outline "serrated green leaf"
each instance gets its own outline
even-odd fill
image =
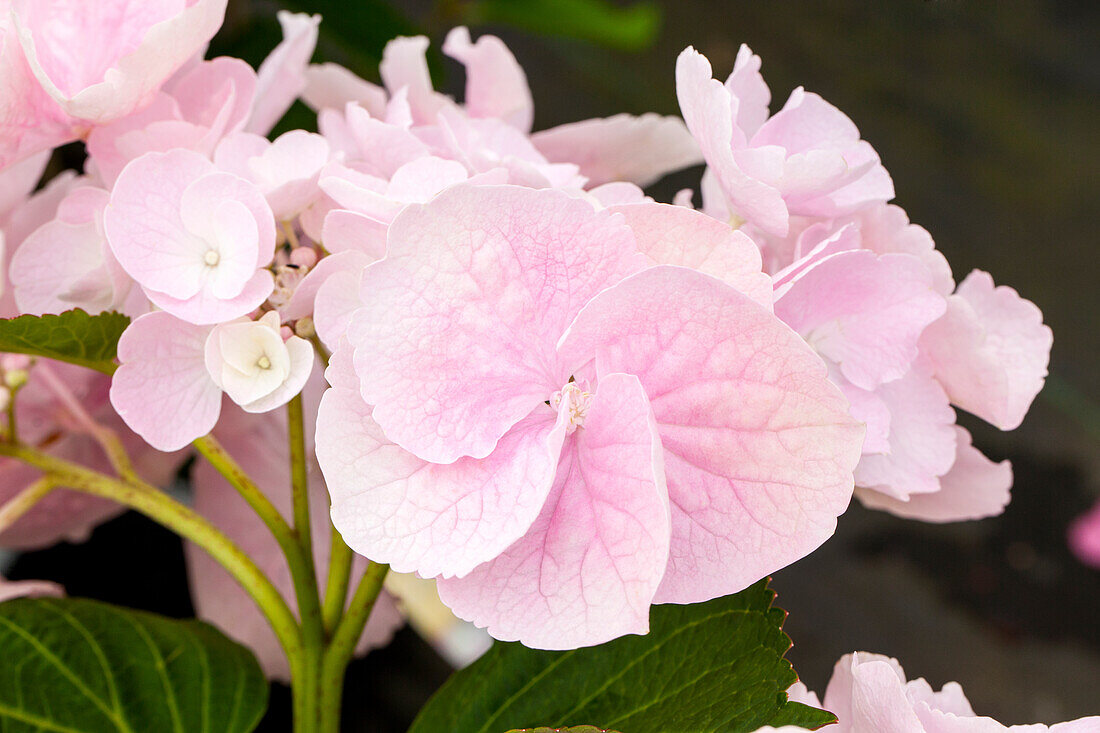
[[[516,729],[506,732],[509,733],[618,733],[620,732],[596,728],[592,726],[585,725],[566,728],[552,728],[542,727],[538,728]]]
[[[245,733],[254,729],[266,709],[268,693],[267,683],[253,655],[209,625],[196,621],[181,621],[88,600],[42,598],[13,600],[0,605],[0,730],[6,733],[61,731],[72,733],[141,733],[148,731],[187,733]]]
[[[789,702],[778,710],[776,715],[767,721],[766,724],[777,728],[783,726],[797,726],[809,729],[816,729],[836,722],[836,716],[832,713],[799,703]]]
[[[498,643],[473,665],[456,673],[425,706],[408,733],[488,733],[539,726],[562,727],[582,724],[632,733],[749,732],[780,719],[801,725],[820,726],[833,721],[832,715],[788,702],[786,691],[798,678],[783,656],[792,644],[781,628],[786,612],[771,605],[775,595],[763,580],[743,592],[701,604],[656,606],[651,611],[651,632],[644,636],[627,636],[600,646],[563,652],[534,651],[515,643]]]
[[[117,367],[114,361],[119,338],[130,322],[129,317],[117,312],[109,312],[92,316],[82,310],[76,309],[57,315],[25,315],[10,319],[0,319],[0,353],[17,353],[50,358],[90,368],[111,375]]]
[[[475,0],[462,8],[462,19],[470,25],[493,24],[506,24],[532,33],[577,39],[624,51],[640,51],[650,46],[657,37],[661,23],[661,7],[652,0],[644,0],[625,7],[605,0]]]

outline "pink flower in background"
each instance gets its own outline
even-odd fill
[[[937,692],[922,678],[907,681],[904,671],[896,659],[863,651],[843,656],[837,663],[822,700],[799,682],[788,691],[791,700],[834,712],[838,719],[837,725],[825,729],[839,733],[1001,733],[1094,733],[1100,729],[1100,717],[1094,716],[1048,726],[1040,724],[1006,726],[988,717],[977,717],[958,682],[948,682]]]
[[[623,218],[561,193],[509,187],[456,186],[425,205],[408,207],[391,225],[387,257],[363,271],[362,305],[352,318],[347,336],[355,356],[334,356],[318,423],[318,455],[333,497],[333,520],[354,549],[400,570],[438,576],[443,602],[499,637],[547,648],[569,648],[646,630],[651,602],[694,602],[733,592],[812,550],[830,535],[851,494],[851,471],[862,437],[815,356],[766,309],[725,283],[683,267],[649,268]]]
[[[1093,509],[1078,518],[1070,525],[1068,535],[1070,548],[1082,562],[1093,567],[1100,568],[1100,502]]]
[[[208,160],[190,151],[177,150],[167,153],[149,153],[129,164],[116,182],[104,218],[104,227],[113,253],[124,270],[142,287],[153,304],[178,317],[196,324],[211,324],[230,320],[249,313],[265,301],[274,287],[272,273],[265,269],[274,256],[275,226],[271,210],[260,191],[246,180],[217,170]]]
[[[107,124],[151,103],[161,84],[205,46],[222,23],[227,0],[157,0],[149,3],[129,0],[11,0],[9,14],[0,19],[0,117],[0,169],[26,156],[85,136],[91,126]]]

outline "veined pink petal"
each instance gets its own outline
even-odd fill
[[[694,210],[661,203],[642,203],[614,206],[609,209],[622,215],[634,233],[639,249],[656,264],[679,265],[696,269],[726,282],[768,310],[772,309],[772,292],[771,279],[761,271],[761,261],[759,249],[749,237],[725,224]]]
[[[564,444],[553,489],[542,511],[526,535],[494,559],[464,577],[438,581],[440,597],[459,616],[487,629],[498,640],[518,640],[533,648],[568,649],[601,643],[625,634],[647,633],[649,608],[665,570],[670,536],[668,497],[664,483],[661,442],[643,388],[636,377],[619,373],[602,377],[583,424]]]
[[[449,32],[441,48],[444,53],[462,63],[466,70],[465,110],[470,116],[499,118],[525,133],[530,131],[534,114],[532,97],[525,74],[512,53],[499,38],[487,34],[479,37],[476,43],[472,42],[468,28],[456,27]]]
[[[934,290],[931,275],[921,261],[911,255],[897,254],[877,255],[867,250],[854,250],[829,256],[795,276],[777,299],[775,306],[776,315],[806,339],[824,357],[837,364],[846,379],[859,387],[869,390],[884,382],[900,378],[908,371],[918,352],[918,340],[926,327],[941,316],[947,308],[944,297]]]
[[[425,577],[465,575],[480,564],[494,558],[525,533],[539,513],[553,482],[564,430],[555,428],[554,412],[543,405],[513,427],[485,459],[462,458],[448,465],[424,462],[388,440],[370,414],[370,408],[358,394],[358,379],[352,370],[350,350],[342,348],[334,352],[327,374],[334,386],[323,395],[318,418],[317,455],[332,497],[332,520],[347,543],[360,554],[391,565],[397,572],[416,572]]]
[[[268,134],[306,87],[307,81],[305,73],[317,42],[319,25],[322,16],[303,13],[292,13],[284,10],[278,12],[277,16],[284,38],[261,64],[257,72],[256,102],[245,130],[263,135]]]
[[[360,295],[360,284],[366,264],[355,264],[351,261],[347,261],[347,268],[331,274],[319,287],[314,300],[313,317],[317,333],[323,344],[334,351],[346,334],[354,313],[363,304]]]
[[[673,527],[669,565],[656,602],[697,602],[734,592],[807,554],[833,534],[837,516],[845,510],[852,495],[852,470],[859,458],[864,429],[847,414],[847,402],[826,377],[825,366],[806,344],[768,311],[723,282],[687,268],[663,266],[648,269],[599,294],[581,311],[558,347],[564,366],[574,368],[594,358],[598,373],[623,372],[638,375],[651,402],[664,448]]]
[[[1001,514],[1009,501],[1013,477],[1011,465],[1007,460],[996,463],[987,458],[973,446],[970,433],[960,426],[955,426],[957,437],[955,462],[947,473],[939,478],[939,490],[931,493],[913,494],[906,502],[873,490],[857,489],[856,495],[865,506],[888,511],[899,516],[931,522],[949,522],[980,519]]]
[[[316,297],[319,290],[328,278],[343,272],[359,273],[371,262],[370,258],[358,252],[342,252],[324,257],[310,270],[297,286],[289,302],[280,310],[283,321],[294,321],[313,314]],[[357,299],[358,291],[356,286],[355,293]]]
[[[166,451],[177,450],[210,431],[216,422],[221,408],[221,391],[208,375],[204,360],[204,344],[210,328],[191,324],[163,312],[155,312],[143,316],[132,322],[119,340],[118,355],[121,365],[114,374],[110,392],[111,403],[125,422],[155,448]]]
[[[1042,321],[1042,314],[1034,304],[1020,297],[1014,289],[1006,286],[995,287],[990,274],[974,269],[958,287],[954,295],[948,298],[947,314],[927,329],[921,340],[921,348],[932,362],[936,378],[942,383],[953,403],[1004,430],[1014,429],[1020,425],[1031,403],[1044,384],[1052,341],[1052,332]]]
[[[426,461],[449,463],[464,455],[485,458],[508,430],[564,384],[569,376],[557,363],[553,345],[582,306],[595,294],[645,265],[623,220],[561,192],[510,187],[459,185],[446,190],[426,205],[410,205],[390,225],[387,257],[366,269],[361,286],[364,305],[354,316],[348,332],[365,402],[375,405],[373,415],[389,438]]]

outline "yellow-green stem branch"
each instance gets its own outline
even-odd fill
[[[342,616],[347,598],[348,587],[353,557],[353,552],[344,541],[338,530],[332,526],[329,568],[322,610],[322,616],[325,632],[331,637]]]
[[[226,569],[254,600],[271,625],[291,664],[292,669],[296,667],[301,656],[301,638],[296,620],[279,591],[247,555],[233,542],[203,517],[152,486],[140,481],[115,479],[25,446],[0,443],[0,454],[15,458],[46,472],[46,478],[66,488],[112,500],[141,513],[201,547]]]
[[[333,633],[323,659],[320,683],[320,712],[321,720],[320,733],[338,733],[344,681],[346,670],[383,586],[384,579],[389,569],[388,565],[371,562],[364,573],[343,617]]]

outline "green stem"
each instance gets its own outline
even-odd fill
[[[295,710],[303,727],[296,727],[296,731],[314,730],[319,718],[318,712],[320,679],[324,646],[324,626],[314,562],[309,501],[308,468],[303,404],[300,393],[288,402],[287,410],[294,530],[302,556],[306,565],[305,581],[297,596],[302,631],[303,649],[303,679],[294,682]]]
[[[331,636],[340,620],[343,613],[346,601],[353,557],[353,552],[343,540],[338,530],[332,526],[331,531],[331,543],[328,576],[322,609],[322,616],[325,632]]]
[[[323,659],[320,682],[320,710],[321,720],[320,733],[338,733],[339,729],[342,695],[346,670],[383,586],[384,579],[389,569],[388,565],[370,562],[348,606],[347,611],[336,627]]]
[[[286,558],[296,596],[301,622],[301,632],[298,636],[300,652],[299,658],[290,660],[293,691],[293,713],[296,731],[304,733],[314,730],[316,725],[316,687],[319,671],[323,629],[321,625],[317,581],[311,554],[307,555],[303,550],[299,532],[291,528],[278,510],[242,468],[211,434],[194,440],[194,445],[211,464],[238,492],[268,527]],[[299,471],[292,466],[292,479]]]
[[[115,479],[25,446],[0,443],[0,455],[12,457],[45,471],[49,479],[66,488],[112,500],[141,513],[201,547],[226,569],[254,600],[272,627],[290,662],[293,670],[298,664],[302,646],[297,622],[279,591],[247,555],[234,543],[203,517],[149,484],[140,481]]]

